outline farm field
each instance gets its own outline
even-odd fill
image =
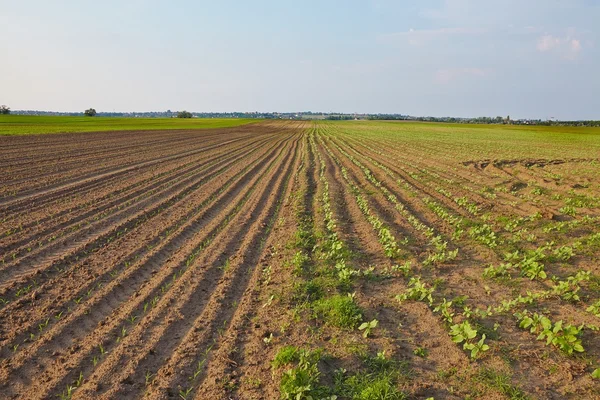
[[[0,137],[0,399],[62,398],[239,399],[600,399],[600,129],[436,124],[394,122],[264,121],[237,126],[131,132],[64,133]]]
[[[10,115],[0,115],[0,136],[32,134],[64,133],[73,132],[128,131],[178,129],[199,129],[232,127],[257,122],[253,119],[237,119],[179,118],[130,118],[102,117],[42,116]]]

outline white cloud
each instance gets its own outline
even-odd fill
[[[558,38],[551,35],[545,35],[540,38],[539,38],[537,46],[538,51],[542,52],[546,52],[551,50],[561,45],[561,40]]]
[[[571,30],[564,36],[556,36],[549,34],[543,35],[538,39],[536,47],[538,51],[544,53],[551,52],[557,54],[566,59],[574,59],[582,52],[583,47],[580,39],[574,37],[575,31]]]
[[[572,51],[576,53],[580,52],[582,48],[582,46],[580,40],[574,39],[572,39],[570,44],[571,50]]]

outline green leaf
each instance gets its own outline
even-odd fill
[[[452,341],[456,343],[460,343],[466,339],[461,335],[457,335],[452,338]]]
[[[471,351],[471,358],[475,358],[479,352],[479,348],[478,347],[474,347]]]
[[[486,338],[486,335],[484,334],[483,333],[482,337],[478,343],[479,346],[482,346],[483,345]]]
[[[476,330],[471,328],[470,325],[467,325],[465,328],[465,332],[467,336],[468,339],[472,339],[476,337],[477,333],[477,331]]]
[[[550,329],[552,326],[552,324],[550,320],[546,317],[542,317],[541,320],[541,324],[544,329]],[[560,321],[561,326],[562,325],[562,321]]]
[[[562,331],[562,325],[563,323],[561,319],[560,321],[556,322],[553,329],[551,330],[555,333],[559,333],[558,332]]]

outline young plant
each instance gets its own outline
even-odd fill
[[[488,279],[500,277],[509,276],[511,271],[515,268],[511,263],[501,263],[500,265],[495,267],[493,266],[484,269],[483,277]]]
[[[452,341],[458,344],[463,343],[463,350],[470,350],[470,355],[472,359],[476,358],[482,353],[489,350],[489,346],[485,343],[486,336],[484,333],[479,341],[475,341],[477,334],[477,330],[471,326],[467,320],[461,323],[450,326],[450,336],[452,337]]]
[[[434,308],[433,312],[440,313],[441,313],[442,317],[442,319],[446,322],[450,324],[453,322],[454,313],[452,311],[451,307],[453,302],[452,301],[448,301],[444,298],[442,303],[441,303],[436,307]]]
[[[531,333],[538,334],[537,340],[546,340],[546,346],[551,344],[571,356],[575,352],[585,352],[579,337],[583,329],[583,325],[577,327],[569,324],[563,326],[563,322],[559,321],[554,324],[545,316],[536,313],[532,315],[525,310],[523,313],[517,313],[513,314],[520,320],[519,326],[524,329],[528,329]]]
[[[369,322],[365,322],[360,325],[358,329],[365,332],[363,332],[363,337],[367,338],[369,335],[372,329],[374,329],[378,324],[378,320],[375,319]]]
[[[485,344],[486,335],[484,334],[483,334],[480,340],[476,343],[472,343],[467,346],[467,350],[468,349],[472,350],[470,355],[472,359],[476,359],[479,354],[489,350],[489,345]]]
[[[452,325],[450,328],[450,334],[453,342],[459,344],[464,342],[463,346],[465,349],[468,342],[473,339],[477,336],[477,330],[471,327],[470,323],[467,321],[461,322],[463,323]]]
[[[596,302],[589,306],[586,310],[588,312],[598,317],[600,317],[600,300],[597,300]]]
[[[396,296],[396,299],[401,302],[408,300],[423,301],[427,300],[427,303],[431,306],[433,303],[432,292],[433,294],[433,289],[427,288],[425,284],[421,282],[420,277],[412,277],[408,284],[409,288],[407,289],[405,293]]]

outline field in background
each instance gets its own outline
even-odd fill
[[[397,122],[266,121],[236,127],[190,131],[150,131],[131,136],[107,132],[86,134],[0,137],[0,347],[0,392],[5,398],[300,399],[454,399],[600,399],[600,175],[600,129],[428,124]]]
[[[201,129],[234,127],[258,121],[253,119],[207,119],[193,118],[189,119],[179,118],[127,118],[105,117],[39,116],[5,115],[0,115],[0,135],[20,135],[77,132],[123,131],[134,130]]]

